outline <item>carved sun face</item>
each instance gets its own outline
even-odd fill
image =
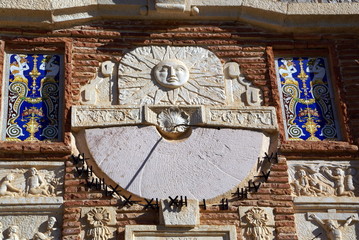
[[[220,60],[214,54],[208,50],[200,47],[173,47],[149,46],[147,47],[139,47],[124,55],[119,66],[119,78],[118,82],[119,92],[119,101],[120,105],[157,105],[161,104],[192,105],[221,105],[225,103],[225,88],[222,64]]]
[[[162,61],[155,66],[154,70],[154,74],[156,79],[158,83],[165,87],[171,88],[175,88],[179,87],[183,85],[188,81],[189,77],[189,72],[186,66],[182,61],[174,59],[168,59]]]

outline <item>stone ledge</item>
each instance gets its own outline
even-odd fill
[[[312,156],[317,155],[332,155],[334,154],[339,157],[342,156],[347,156],[354,155],[358,153],[358,146],[351,144],[347,142],[333,141],[287,141],[280,146],[280,151],[289,158],[293,158],[291,156],[297,157],[302,157],[308,155]]]
[[[359,197],[318,197],[303,196],[299,197],[295,197],[294,200],[294,206],[296,210],[302,210],[306,211],[309,209],[317,209],[315,210],[322,209],[352,209],[357,210],[359,207]]]
[[[104,0],[90,0],[76,1],[66,0],[59,2],[52,0],[38,0],[33,3],[28,3],[19,1],[11,2],[7,1],[0,4],[0,24],[14,27],[20,24],[28,27],[53,28],[57,28],[63,25],[74,25],[99,18],[106,19],[134,19],[157,20],[169,19],[174,20],[220,20],[241,21],[282,32],[347,32],[354,33],[359,27],[359,3],[342,3],[338,4],[316,3],[297,3],[277,2],[270,0],[244,0],[240,1],[232,0],[214,0],[210,1],[198,0],[191,1],[190,8],[183,12],[165,12],[157,11],[155,7],[143,0],[134,1],[130,0],[121,1],[121,4],[117,4],[112,1]],[[199,11],[194,15],[189,9],[194,8]]]

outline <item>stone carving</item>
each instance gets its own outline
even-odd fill
[[[0,239],[7,240],[28,240],[28,238],[22,237],[21,238],[20,228],[16,225],[11,225],[4,231],[2,231],[3,224],[0,221]],[[54,217],[49,217],[49,218],[46,223],[46,231],[44,232],[36,232],[31,240],[52,240],[56,238],[52,235],[56,229],[54,226],[56,222],[56,218]],[[1,238],[1,232],[4,237],[5,238]],[[30,228],[25,228],[28,229],[33,230]]]
[[[131,104],[132,105],[152,105],[156,104],[167,105],[171,104],[176,105],[220,105],[225,103],[225,86],[221,61],[212,52],[200,47],[173,47],[149,46],[147,47],[139,47],[128,53],[122,59],[119,66],[119,100],[121,105]]]
[[[329,166],[322,163],[323,164],[296,164],[291,168],[290,173],[291,179],[292,177],[291,185],[293,189],[293,193],[297,196],[341,196],[354,197],[355,187],[357,184],[354,179],[357,174],[357,170],[349,166],[342,166],[334,164]]]
[[[110,230],[107,226],[107,225],[110,221],[110,213],[104,208],[95,208],[91,210],[86,214],[86,215],[88,223],[91,225],[91,229],[88,230],[86,234],[86,239],[97,240],[106,240],[112,237],[112,234]]]
[[[46,231],[44,232],[38,232],[34,234],[33,240],[51,240],[55,238],[52,235],[55,230],[56,230],[55,225],[56,221],[57,222],[55,217],[49,217],[46,223]]]
[[[96,78],[90,81],[90,83],[82,87],[81,91],[82,99],[82,103],[89,105],[110,105],[115,103],[116,99],[116,91],[114,91],[114,84],[112,80],[114,67],[116,65],[111,61],[104,61],[101,65],[99,72]]]
[[[11,197],[17,197],[17,201],[26,201],[20,197],[54,197],[59,195],[62,190],[58,187],[61,186],[60,181],[62,177],[63,168],[56,168],[56,162],[53,167],[50,163],[50,168],[55,167],[50,170],[46,170],[42,167],[38,168],[32,167],[29,163],[29,168],[17,168],[16,164],[10,168],[0,168],[0,178],[2,177],[0,183],[0,198]]]
[[[342,231],[344,231],[350,224],[355,218],[354,214],[346,219],[344,224],[339,224],[337,219],[327,219],[323,220],[317,216],[317,215],[313,213],[309,215],[309,219],[313,220],[320,224],[320,225],[325,231],[328,239],[331,240],[343,240],[342,235]]]
[[[56,187],[52,185],[39,174],[36,168],[32,167],[29,171],[29,175],[30,175],[27,179],[26,184],[25,191],[27,194],[48,196],[56,195],[55,190]],[[53,182],[52,179],[49,181]]]
[[[130,108],[132,107],[124,108],[119,108],[111,107],[101,108],[93,107],[73,106],[72,117],[72,126],[76,128],[76,127],[99,126],[112,126],[117,125],[138,124],[142,122],[141,117],[141,112],[140,108]]]
[[[159,114],[158,117],[158,124],[159,126],[163,131],[177,133],[185,132],[188,128],[189,120],[189,115],[185,112],[181,110],[177,107],[172,107],[167,109],[166,109]]]
[[[159,84],[165,87],[170,88],[177,88],[182,86],[188,81],[189,77],[189,72],[186,66],[182,61],[175,59],[167,59],[160,62],[155,66],[154,70],[154,74],[155,78]]]
[[[3,240],[26,240],[26,238],[21,238],[20,230],[18,226],[14,225],[11,226],[3,232],[4,237]]]
[[[13,186],[11,183],[14,179],[14,174],[11,173],[7,175],[0,181],[0,196],[10,196],[12,197],[17,195],[21,195],[21,190]]]
[[[266,108],[247,108],[237,109],[228,107],[226,108],[219,108],[211,107],[207,114],[209,121],[206,123],[213,125],[236,126],[261,129],[276,129],[276,117],[274,109],[268,107]]]
[[[224,65],[225,76],[227,83],[227,90],[228,100],[229,104],[237,104],[249,106],[261,106],[262,102],[262,95],[260,90],[258,87],[254,87],[252,83],[246,80],[242,74],[241,75],[239,64],[234,62],[229,62]]]
[[[324,173],[335,183],[334,188],[335,186],[336,193],[334,193],[338,196],[345,196],[354,197],[354,193],[349,189],[354,187],[353,186],[353,180],[351,175],[348,175],[348,177],[346,177],[344,170],[338,167],[331,171],[326,167],[322,167],[323,175]]]
[[[189,116],[190,121],[190,125],[205,125],[218,126],[239,127],[251,129],[260,129],[272,131],[277,129],[275,109],[272,107],[244,107],[240,108],[236,107],[221,107],[199,106],[183,106],[179,107]],[[124,125],[147,124],[160,125],[157,115],[166,109],[163,105],[154,106],[134,107],[124,107],[116,106],[108,107],[72,106],[72,126],[74,129],[87,127],[106,126],[119,126]],[[143,110],[145,114],[141,114]]]
[[[268,218],[268,217],[264,210],[260,208],[256,207],[254,207],[246,212],[245,215],[248,224],[247,225],[245,230],[245,234],[250,238],[248,239],[257,240],[269,240],[271,234],[267,226]]]

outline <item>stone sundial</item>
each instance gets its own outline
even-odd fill
[[[83,88],[83,105],[72,107],[72,127],[79,152],[85,152],[96,167],[95,173],[112,181],[133,194],[147,198],[167,198],[171,196],[181,195],[196,199],[210,199],[229,191],[245,180],[256,169],[258,157],[269,151],[271,135],[277,131],[275,111],[273,107],[262,107],[261,92],[240,74],[239,65],[233,62],[227,63],[223,66],[220,60],[209,50],[199,47],[177,47],[148,46],[137,48],[125,54],[119,64],[117,76],[112,73],[111,62],[102,63],[102,73]],[[119,88],[112,91],[111,78]],[[118,95],[118,104],[113,104],[112,97]]]

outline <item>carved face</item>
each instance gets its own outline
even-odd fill
[[[50,217],[48,220],[48,228],[53,228],[56,222],[56,218],[54,217]]]
[[[171,88],[175,88],[179,87],[183,85],[188,81],[189,77],[189,72],[187,68],[183,62],[179,60],[175,59],[168,59],[162,61],[156,65],[154,69],[154,73],[156,81],[160,84],[165,87]]]

